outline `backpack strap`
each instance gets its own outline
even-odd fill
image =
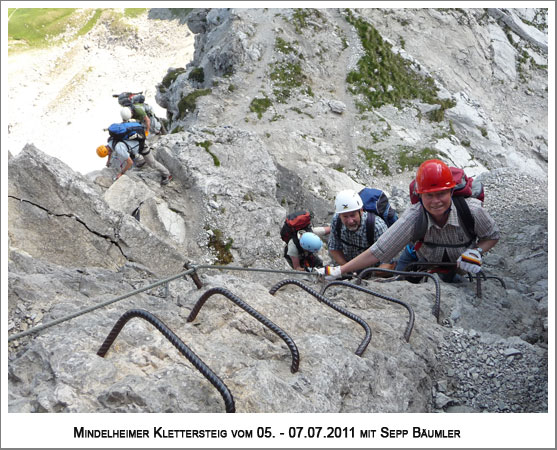
[[[465,231],[472,240],[476,240],[475,226],[475,222],[474,218],[466,201],[464,197],[457,196],[452,198],[452,199],[457,211],[459,219]]]
[[[415,224],[412,240],[414,243],[414,250],[417,251],[424,243],[429,246],[434,247],[456,248],[464,245],[468,246],[474,242],[477,237],[474,230],[475,220],[464,197],[454,196],[451,198],[456,209],[459,221],[465,232],[471,238],[466,244],[435,244],[437,243],[424,242],[423,239],[427,231],[428,220],[426,211],[422,204],[420,209],[421,213],[418,218]]]
[[[298,238],[298,232],[294,230],[293,233],[291,240],[293,241],[299,253],[301,260],[304,253],[304,249],[302,248]]]
[[[339,216],[337,216],[335,224],[335,234],[339,241],[348,246],[353,247],[364,250],[370,247],[375,241],[375,214],[367,210],[366,229],[366,237],[369,245],[367,247],[363,247],[356,245],[352,243],[349,243],[342,239],[341,235],[341,231],[342,223]]]
[[[367,212],[366,229],[366,233],[369,246],[370,247],[372,246],[375,241],[375,214],[369,211]]]

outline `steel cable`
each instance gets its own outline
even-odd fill
[[[80,316],[82,315],[124,299],[145,291],[186,275],[193,273],[195,269],[189,269],[189,270],[159,281],[139,289],[137,289],[128,293],[94,306],[85,309],[53,321],[27,330],[13,335],[8,338],[8,342],[43,330],[53,326]]]
[[[215,287],[206,291],[200,298],[194,306],[187,319],[187,322],[192,322],[195,318],[206,301],[209,297],[215,294],[221,294],[243,309],[260,322],[269,328],[283,340],[291,351],[292,359],[291,372],[294,373],[298,371],[299,365],[299,353],[296,345],[289,335],[279,327],[232,293],[224,288],[219,287]]]
[[[97,356],[104,357],[112,344],[126,323],[131,319],[135,317],[141,318],[147,321],[157,328],[178,350],[181,354],[185,356],[220,393],[225,403],[226,413],[235,413],[235,406],[233,397],[228,388],[220,378],[174,333],[160,320],[155,316],[147,311],[139,309],[132,309],[123,314],[118,320],[97,352]]]
[[[279,289],[288,284],[293,284],[305,290],[323,303],[361,325],[365,331],[365,337],[364,339],[357,349],[355,353],[358,356],[362,356],[370,341],[372,333],[370,327],[364,320],[343,308],[335,304],[314,290],[299,281],[299,280],[288,279],[281,281],[271,288],[269,292],[273,296]]]

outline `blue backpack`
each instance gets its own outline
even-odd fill
[[[398,218],[398,215],[395,209],[391,206],[387,196],[382,190],[367,187],[362,189],[359,193],[363,203],[363,209],[368,212],[366,224],[366,233],[369,246],[371,246],[375,241],[375,237],[374,233],[375,229],[375,217],[376,215],[382,218],[389,228]],[[337,222],[335,227],[337,237],[345,244],[353,246],[353,244],[349,244],[341,239],[341,225],[340,217],[337,215]]]
[[[363,203],[363,209],[366,211],[371,212],[380,217],[384,220],[389,228],[398,218],[396,210],[392,208],[386,195],[382,190],[367,187],[362,189],[359,193]]]
[[[129,147],[125,141],[132,140],[137,140],[139,143],[139,152],[141,153],[144,147],[145,139],[146,139],[144,126],[142,124],[135,122],[124,122],[122,123],[115,123],[109,126],[108,130],[109,134],[109,140],[112,140],[114,145],[119,142],[123,142]]]

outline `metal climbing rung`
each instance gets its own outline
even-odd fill
[[[440,297],[441,297],[439,280],[435,275],[425,272],[412,272],[402,271],[380,268],[367,268],[361,272],[358,276],[360,280],[367,274],[375,271],[391,273],[399,275],[408,276],[418,276],[422,277],[425,276],[433,279],[436,287],[436,293],[435,302],[432,311],[433,315],[436,317],[437,323],[439,323],[440,309]]]
[[[506,286],[504,282],[500,277],[494,276],[487,276],[483,270],[482,270],[476,274],[467,273],[469,281],[471,282],[476,278],[476,298],[482,298],[482,292],[481,281],[489,279],[495,279],[499,281],[504,289],[506,289]],[[456,268],[456,263],[443,262],[439,263],[427,262],[414,262],[410,264],[405,268],[417,266],[418,267],[449,267]]]
[[[209,297],[215,294],[221,294],[239,306],[260,322],[270,329],[284,341],[290,350],[292,357],[291,372],[294,373],[298,371],[299,365],[299,353],[296,345],[289,335],[279,327],[229,291],[220,287],[214,287],[205,292],[200,298],[194,306],[187,319],[187,322],[192,322],[195,318],[206,301]]]
[[[332,302],[320,294],[298,280],[289,279],[281,281],[271,288],[269,292],[273,296],[279,289],[288,284],[293,284],[298,286],[305,290],[323,303],[361,325],[364,329],[366,334],[364,339],[357,349],[355,353],[358,356],[362,356],[371,339],[371,330],[368,324],[364,320]]]
[[[330,287],[335,285],[340,286],[344,286],[352,288],[378,297],[401,305],[405,307],[408,311],[409,315],[409,319],[404,335],[405,340],[409,343],[410,336],[414,325],[415,315],[413,310],[410,305],[400,300],[378,293],[355,284],[344,281],[333,281],[329,283],[322,289],[321,294],[324,295],[326,290]]]
[[[226,413],[235,413],[235,406],[233,397],[228,388],[218,376],[190,349],[167,326],[155,316],[147,311],[139,309],[132,309],[123,314],[114,326],[97,352],[98,356],[104,357],[112,344],[126,323],[133,317],[138,317],[147,321],[157,328],[201,373],[220,393],[225,403]]]

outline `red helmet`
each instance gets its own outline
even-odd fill
[[[446,190],[454,188],[456,184],[454,180],[450,169],[445,163],[437,159],[432,159],[422,163],[418,169],[416,175],[416,192],[419,194]]]

